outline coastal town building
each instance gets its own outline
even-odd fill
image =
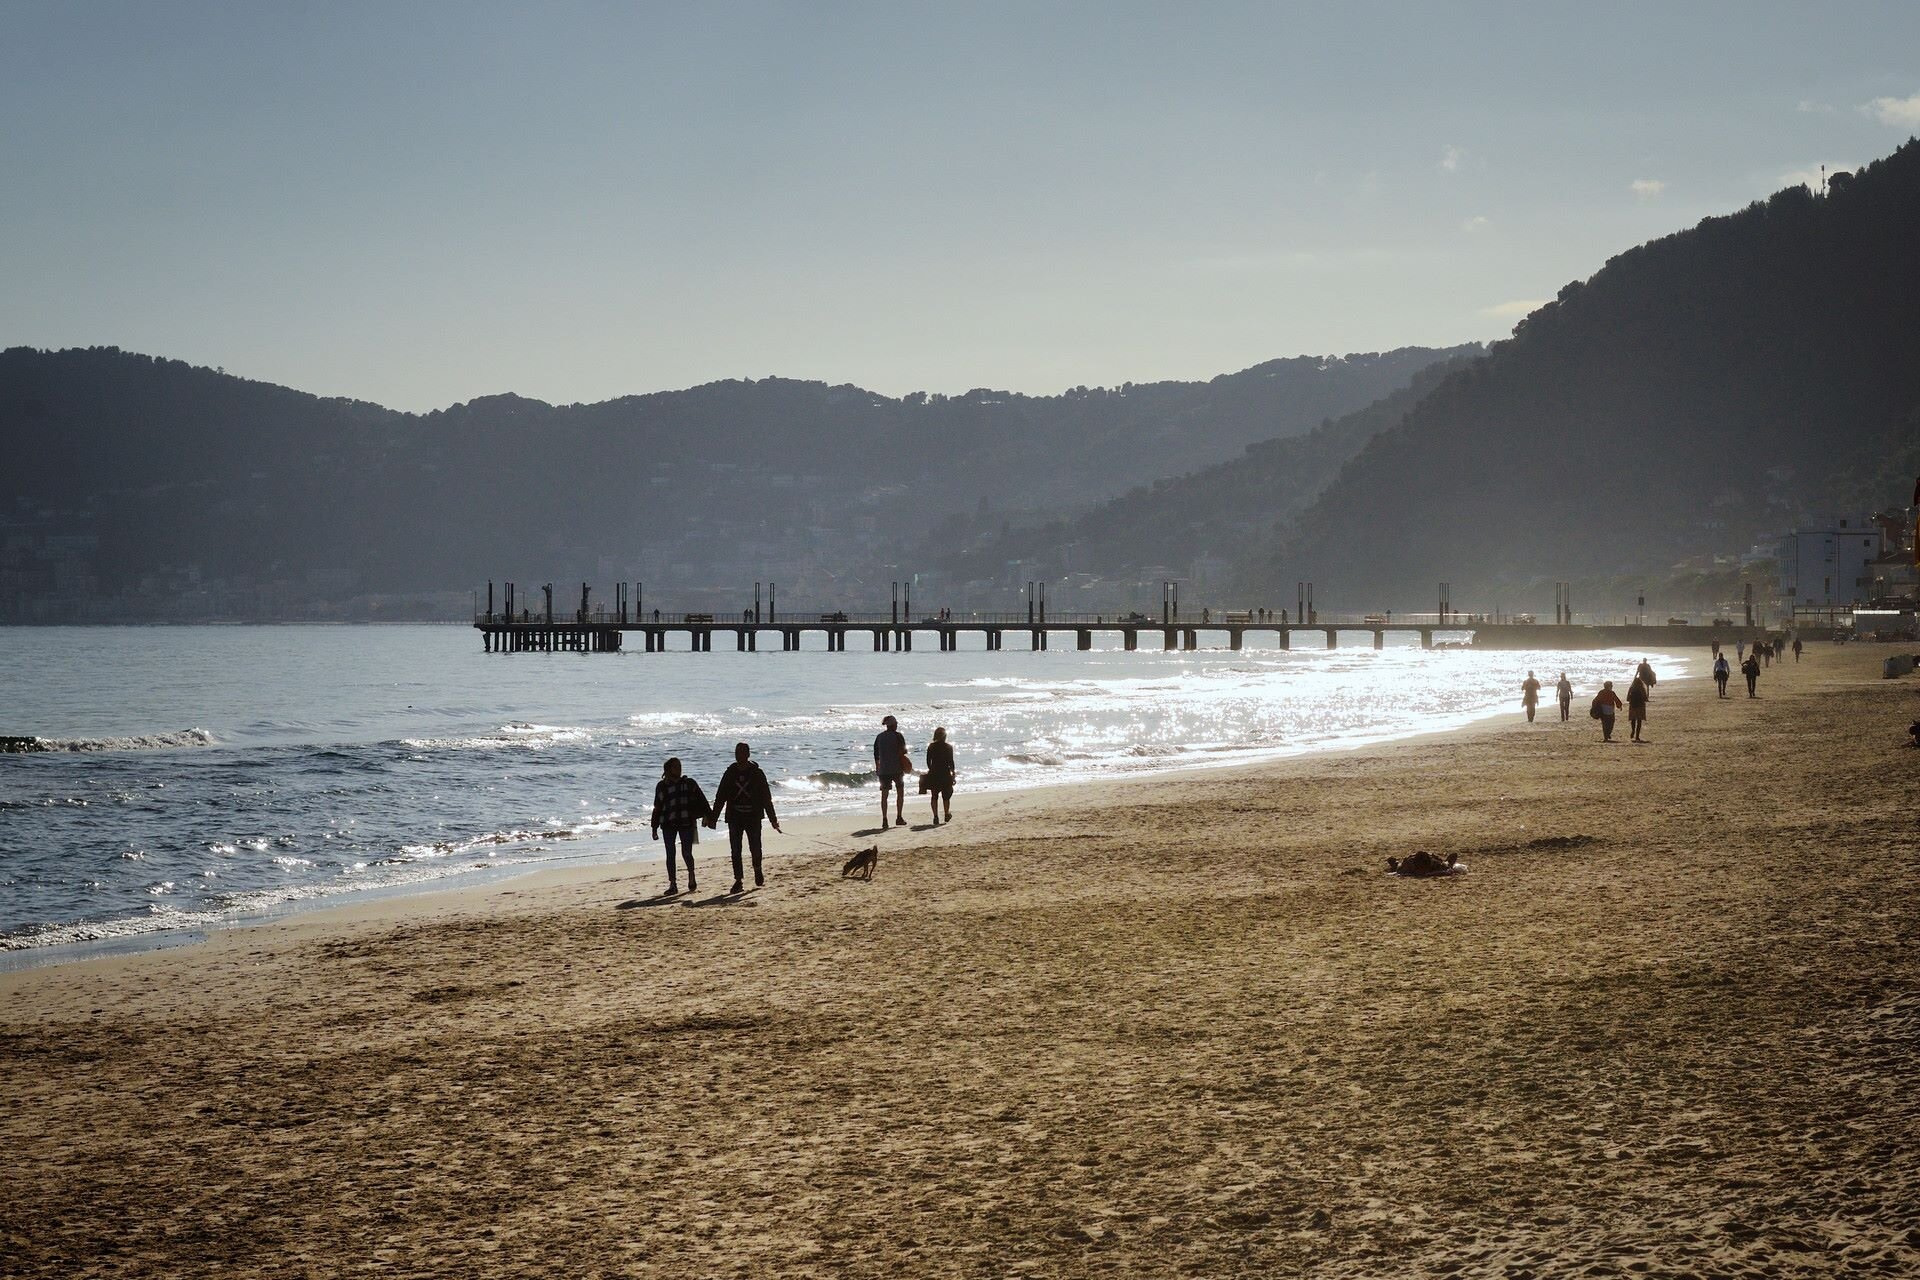
[[[1849,516],[1826,521],[1814,527],[1795,530],[1781,539],[1778,557],[1781,597],[1794,609],[1848,607],[1871,600],[1873,579],[1868,566],[1886,553],[1885,529],[1871,517]]]

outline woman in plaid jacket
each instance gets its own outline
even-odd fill
[[[666,844],[666,865],[669,883],[664,895],[670,897],[678,894],[675,859],[675,848],[678,843],[686,865],[689,892],[697,891],[693,847],[697,842],[697,826],[712,810],[698,782],[682,774],[682,762],[676,757],[665,760],[662,779],[656,784],[651,820],[652,838],[659,841],[664,829]]]

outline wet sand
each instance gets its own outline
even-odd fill
[[[1920,678],[1878,679],[1885,646],[1818,647],[1763,674],[1761,699],[1719,701],[1705,678],[1659,686],[1644,745],[1600,745],[1594,722],[1511,719],[1458,735],[1261,766],[961,802],[951,829],[888,832],[873,883],[844,882],[827,853],[774,861],[767,890],[726,902],[719,843],[702,844],[702,894],[647,906],[658,872],[600,867],[302,916],[183,948],[0,975],[0,1127],[10,1178],[0,1205],[0,1273],[36,1276],[1007,1275],[1809,1275],[1920,1272],[1920,877],[1920,754],[1899,745],[1920,708]],[[1440,882],[1385,877],[1384,857],[1420,848],[1460,855],[1472,871]],[[864,845],[845,818],[824,828],[840,853]]]

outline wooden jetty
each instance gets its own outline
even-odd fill
[[[711,652],[716,634],[735,651],[800,651],[803,634],[823,634],[827,651],[844,652],[853,636],[856,648],[882,652],[912,652],[917,637],[924,648],[957,652],[962,636],[980,636],[984,651],[1002,651],[1007,635],[1024,636],[1028,650],[1048,650],[1054,638],[1071,638],[1076,650],[1092,650],[1095,635],[1118,635],[1126,652],[1146,646],[1172,652],[1221,647],[1237,652],[1252,643],[1285,650],[1304,632],[1331,650],[1365,635],[1373,649],[1385,648],[1389,635],[1415,639],[1423,649],[1445,644],[1484,649],[1658,649],[1754,641],[1768,634],[1758,626],[1541,624],[1528,621],[1496,621],[1477,615],[1310,614],[1306,621],[1289,621],[1286,612],[1201,610],[1199,617],[1167,609],[1158,620],[1142,614],[1050,614],[1041,603],[1022,613],[937,613],[913,616],[910,605],[881,613],[778,613],[774,607],[746,609],[737,615],[649,612],[629,605],[624,591],[617,592],[614,608],[591,608],[585,586],[578,609],[556,615],[547,590],[539,610],[518,608],[510,586],[502,609],[494,610],[491,584],[487,609],[473,617],[487,652],[622,652],[628,635],[637,635],[645,652],[667,652],[669,637],[684,637],[686,651]]]

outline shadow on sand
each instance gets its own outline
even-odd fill
[[[736,906],[752,906],[756,905],[751,899],[757,889],[750,888],[740,893],[723,892],[697,901],[689,899],[678,900],[686,907],[693,908]]]
[[[676,905],[680,904],[686,900],[680,895],[670,897],[659,895],[642,899],[636,898],[617,904],[616,909],[621,910],[640,909]]]

